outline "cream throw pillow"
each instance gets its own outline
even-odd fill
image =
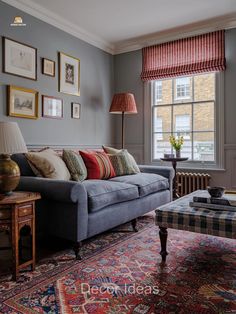
[[[25,155],[31,166],[32,165],[32,169],[36,175],[37,176],[39,176],[38,172],[42,176],[46,178],[48,178],[60,180],[70,180],[70,173],[66,166],[66,165],[62,159],[52,149],[46,149],[40,152],[36,152],[26,153]]]

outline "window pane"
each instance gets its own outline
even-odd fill
[[[215,98],[215,73],[208,73],[210,74],[206,74],[195,76],[194,79],[194,99],[195,101],[210,100],[214,100]]]
[[[184,102],[188,102],[192,100],[192,77],[180,77],[182,78],[178,78],[174,79],[174,101],[175,103]]]
[[[215,160],[214,153],[215,149],[214,148],[214,132],[202,132],[198,133],[194,133],[193,137],[194,141],[194,160],[207,161],[213,161]]]
[[[154,105],[161,105],[168,104],[168,105],[172,103],[172,79],[168,80],[161,80],[163,81],[158,80],[154,82]]]
[[[193,131],[214,131],[214,103],[212,102],[210,103],[208,103],[194,104],[193,113],[194,120],[193,118]]]
[[[163,106],[158,107],[155,107],[153,111],[153,131],[156,132],[171,132],[171,107],[169,106]]]
[[[187,158],[192,159],[192,135],[190,132],[188,138],[184,138],[184,143],[181,149],[181,157],[189,157]],[[174,136],[185,136],[186,133],[174,133]]]
[[[175,105],[173,109],[173,131],[179,134],[181,133],[184,137],[185,140],[190,139],[191,126],[192,122],[192,110],[191,105]]]
[[[172,133],[164,133],[163,135],[162,133],[162,138],[161,140],[159,134],[154,134],[153,137],[153,159],[159,159],[163,157],[165,153],[171,153],[171,147],[169,142],[169,138],[171,134]]]

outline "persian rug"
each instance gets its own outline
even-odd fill
[[[166,265],[161,264],[158,228],[154,226],[153,215],[147,215],[139,219],[139,232],[108,232],[86,241],[82,250],[83,261],[75,261],[73,251],[68,249],[42,259],[38,263],[35,271],[22,273],[17,283],[11,281],[10,274],[0,275],[0,313],[8,314],[23,313],[68,313],[121,314],[132,313],[136,314],[167,313],[205,314],[218,313],[236,313],[236,249],[235,240],[226,239],[183,231],[169,230],[168,243],[168,249],[169,253]],[[127,229],[130,225],[126,225],[121,228]]]

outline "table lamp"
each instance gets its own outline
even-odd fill
[[[27,148],[24,140],[20,130],[16,122],[6,122],[0,121],[0,194],[10,195],[17,186],[19,182],[20,178],[20,170],[17,164],[12,160],[11,161],[10,155],[16,153],[23,153],[27,152]]]
[[[124,132],[125,126],[124,115],[127,114],[133,114],[137,113],[137,111],[135,99],[133,94],[129,93],[120,93],[114,95],[112,101],[109,112],[111,113],[118,114],[122,114],[122,150],[124,147]]]

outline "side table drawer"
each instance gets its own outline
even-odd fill
[[[33,213],[33,206],[32,204],[29,204],[21,206],[18,208],[18,217],[23,217],[28,215],[32,215]]]
[[[8,208],[4,209],[0,208],[0,220],[11,219],[11,209]]]

